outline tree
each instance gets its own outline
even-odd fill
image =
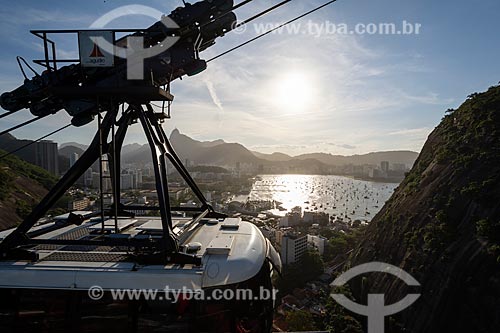
[[[347,311],[332,298],[329,298],[326,305],[327,311],[327,315],[325,319],[325,323],[328,330],[333,333],[362,333],[363,331],[361,323],[355,318],[347,313]],[[343,286],[341,287],[335,287],[332,291],[332,293],[337,293],[342,294],[349,298],[349,299],[353,299],[352,294],[348,286]]]
[[[304,272],[304,276],[305,282],[313,279],[320,275],[324,272],[324,265],[321,257],[317,251],[306,251],[303,255],[298,265],[300,270]]]
[[[316,330],[314,319],[312,315],[308,312],[299,310],[297,311],[288,312],[285,316],[289,331],[312,331]]]
[[[287,293],[298,287],[302,287],[307,282],[316,278],[324,272],[323,262],[321,257],[317,251],[306,251],[299,261],[284,267],[282,278],[277,280],[277,288],[280,292],[280,295],[283,296]]]

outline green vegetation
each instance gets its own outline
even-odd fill
[[[478,235],[493,243],[500,243],[500,221],[493,221],[489,219],[481,219],[476,222],[476,226]]]
[[[46,189],[50,189],[55,185],[57,178],[45,170],[39,167],[24,161],[12,155],[0,160],[0,200],[4,200],[15,188],[14,180],[19,176],[23,176],[32,180],[38,183]],[[6,153],[0,149],[0,155]]]
[[[347,310],[330,297],[328,297],[327,306],[326,304],[327,311],[327,315],[325,319],[325,326],[327,330],[333,333],[362,333],[363,331],[362,326],[359,321],[347,312]],[[354,300],[354,298],[348,286],[343,286],[341,287],[336,287],[332,289],[331,293],[335,293],[342,294],[349,298],[349,299]]]
[[[27,217],[31,212],[33,207],[44,194],[56,184],[57,178],[45,170],[22,160],[15,156],[11,155],[0,160],[0,200],[5,203],[4,209],[6,213],[3,218],[0,215],[0,228],[6,228],[14,226],[19,220]],[[54,210],[50,211],[49,214],[58,215],[67,211],[69,197],[64,197],[55,205]],[[11,218],[14,213],[19,217],[19,219]],[[0,155],[6,153],[0,150]]]
[[[65,195],[59,199],[48,213],[48,215],[55,216],[61,215],[67,213],[68,211],[68,206],[69,202],[73,200],[73,198],[67,195]]]
[[[416,225],[404,234],[405,243],[412,249],[418,249],[423,246],[424,250],[432,252],[445,247],[456,239],[459,220],[466,214],[465,209],[469,204],[473,204],[477,235],[493,244],[498,244],[500,240],[498,233],[498,217],[492,210],[498,201],[498,186],[500,182],[500,145],[498,127],[500,120],[500,87],[496,86],[484,93],[475,93],[470,95],[465,103],[456,110],[451,109],[447,110],[442,122],[430,137],[415,166],[401,186],[407,196],[418,193],[427,185],[426,178],[430,175],[434,178],[439,176],[443,177],[438,188],[433,188],[433,192],[428,194],[431,203],[429,209],[434,213],[428,214],[434,217],[430,222],[422,226]],[[407,226],[414,225],[405,218]],[[440,174],[432,174],[435,169],[439,170]],[[435,162],[442,168],[435,168]]]
[[[311,331],[316,330],[314,323],[314,319],[312,315],[308,312],[297,310],[299,311],[295,311],[287,312],[285,319],[287,323],[289,331]]]
[[[278,278],[277,283],[277,288],[282,296],[296,288],[301,287],[307,282],[316,278],[323,273],[323,262],[321,256],[315,251],[306,251],[298,262],[285,266],[283,270],[282,278]]]
[[[0,200],[2,201],[7,198],[10,192],[11,188],[11,183],[13,179],[12,175],[4,168],[6,167],[1,167],[0,170]]]
[[[360,239],[364,233],[365,229],[364,225],[359,227],[354,229],[350,232],[333,231],[327,228],[320,229],[319,234],[324,237],[328,239],[328,241],[326,244],[324,254],[324,260],[327,261],[333,260],[336,256],[341,255],[346,255],[349,251],[353,249]]]
[[[16,200],[16,204],[15,202],[16,208],[16,213],[19,217],[23,219],[28,216],[32,209],[31,205],[29,205],[26,201],[22,200]]]
[[[474,322],[484,322],[483,313],[498,306],[498,302],[490,302],[490,298],[498,300],[497,294],[491,291],[491,277],[497,275],[498,267],[494,260],[500,263],[500,146],[500,86],[496,86],[483,93],[474,93],[456,110],[448,110],[439,126],[430,134],[414,166],[391,199],[369,225],[361,246],[355,250],[349,261],[350,266],[376,260],[399,265],[421,281],[426,281],[427,287],[434,290],[421,298],[419,310],[423,318],[429,318],[429,322],[456,322],[453,314],[466,312],[475,308],[481,315],[471,315],[461,321],[464,325],[474,317]],[[387,290],[386,297],[400,299],[406,295],[405,291],[380,278],[375,278],[370,285]],[[462,291],[463,285],[474,292],[474,299],[463,299],[453,304],[444,300],[453,299]],[[404,324],[408,331],[424,331],[418,319],[404,318]],[[362,298],[364,289],[351,284],[356,297]],[[425,304],[446,304],[446,309],[442,307],[425,310]],[[340,239],[334,243],[341,248],[345,243]],[[450,283],[449,276],[453,276],[453,283]]]
[[[416,173],[417,172],[412,172],[407,176],[405,180],[406,186],[406,192],[409,193],[414,192],[418,187],[420,183],[421,179],[421,175]]]

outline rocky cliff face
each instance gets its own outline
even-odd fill
[[[413,275],[421,284],[419,291],[422,296],[415,304],[386,322],[388,332],[498,332],[500,328],[500,87],[496,86],[484,93],[471,95],[458,110],[448,110],[440,125],[432,132],[413,168],[391,198],[371,223],[363,239],[351,257],[350,266],[373,261],[383,261],[400,267]],[[360,299],[370,290],[386,294],[386,304],[401,300],[408,292],[408,288],[398,280],[384,274],[377,274],[351,284],[355,295]]]

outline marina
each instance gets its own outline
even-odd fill
[[[283,216],[293,208],[298,206],[305,212],[310,211],[327,213],[331,217],[352,220],[370,221],[379,211],[384,204],[390,197],[399,184],[364,181],[340,176],[306,175],[262,175],[257,177],[248,196],[239,196],[234,199],[238,201],[275,201],[275,208],[270,210],[273,215]]]

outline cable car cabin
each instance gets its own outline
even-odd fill
[[[141,261],[126,247],[42,244],[29,248],[39,256],[37,261],[8,260],[0,261],[0,332],[103,332],[166,332],[269,332],[272,326],[273,298],[271,279],[273,268],[280,269],[281,264],[279,256],[257,227],[238,218],[212,219],[201,219],[173,217],[174,231],[179,239],[181,252],[197,255],[201,264],[153,264]],[[32,228],[38,235],[33,239],[75,239],[84,240],[96,238],[109,228],[108,237],[135,238],[155,237],[162,232],[161,219],[152,217],[118,218],[118,234],[115,229],[114,219],[102,223],[101,218],[88,218],[80,226],[64,224],[65,215],[52,222]],[[12,231],[0,232],[0,241]]]

